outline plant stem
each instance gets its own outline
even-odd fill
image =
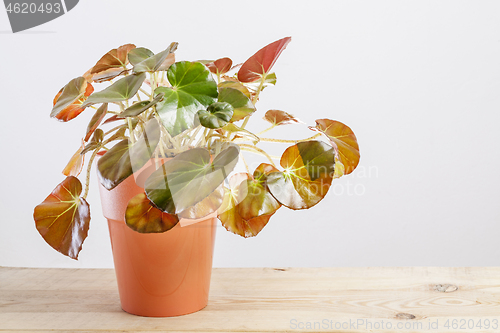
[[[118,126],[117,126],[108,131],[104,133],[104,137],[105,136],[117,130],[123,126],[124,125],[120,125]]]
[[[250,174],[250,171],[247,163],[242,153],[241,155],[240,155],[244,164],[248,174]]]
[[[276,126],[277,125],[272,125],[272,126],[256,134],[258,136],[267,132],[275,128]]]
[[[139,91],[146,95],[148,98],[151,98],[151,94],[147,93],[143,88],[140,88]]]
[[[89,191],[90,179],[90,175],[93,162],[93,161],[95,158],[100,149],[100,147],[96,149],[95,149],[88,163],[86,178],[85,189],[84,196],[81,198],[86,199],[87,196]]]
[[[257,152],[266,157],[275,168],[276,166],[273,160],[269,154],[268,154],[263,150],[255,146],[246,144],[239,144],[239,146],[244,148],[248,148]],[[243,149],[244,150],[250,151],[251,150]]]
[[[267,142],[287,143],[295,143],[307,141],[312,140],[322,135],[322,133],[317,133],[317,134],[311,137],[305,139],[297,140],[285,140],[281,139],[265,138],[260,138],[260,141]]]

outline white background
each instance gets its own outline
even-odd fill
[[[160,52],[173,41],[179,42],[177,60],[213,59],[228,56],[241,63],[263,46],[283,37],[292,36],[292,41],[275,66],[278,84],[265,90],[258,105],[260,115],[270,108],[286,110],[312,125],[317,118],[327,117],[347,123],[357,134],[362,156],[359,169],[349,176],[337,181],[328,196],[313,209],[297,212],[281,208],[257,238],[245,239],[218,228],[214,265],[221,267],[260,266],[465,266],[500,265],[500,151],[497,145],[500,141],[500,1],[240,1],[82,0],[74,9],[58,19],[23,33],[11,34],[5,10],[0,9],[0,103],[1,120],[0,265],[42,267],[113,267],[106,221],[102,216],[94,173],[89,199],[92,209],[91,228],[78,262],[61,255],[45,244],[34,227],[32,211],[64,177],[59,173],[78,146],[92,112],[85,112],[71,123],[61,123],[49,118],[53,96],[69,80],[84,73],[106,52],[125,43],[132,43]],[[285,138],[304,137],[311,134],[296,125],[270,132],[269,136]],[[259,131],[266,126],[262,121],[253,119],[249,128]]]

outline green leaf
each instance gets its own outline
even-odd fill
[[[220,207],[224,197],[224,188],[221,184],[209,195],[204,199],[192,206],[179,213],[179,218],[190,219],[197,219],[205,217],[217,211],[218,208]]]
[[[246,61],[241,67],[238,72],[238,78],[240,82],[253,82],[258,80],[267,75],[282,52],[291,40],[291,37],[286,37],[270,44],[261,49]]]
[[[133,69],[134,73],[153,72],[159,69],[167,57],[177,49],[178,43],[174,42],[173,41],[167,49],[140,62],[135,65]]]
[[[219,89],[218,102],[225,102],[231,104],[234,110],[233,115],[230,121],[233,122],[238,121],[242,119],[256,111],[255,107],[249,98],[240,90],[228,87],[224,87]]]
[[[207,128],[214,129],[220,128],[226,125],[230,121],[233,114],[233,108],[230,103],[222,102],[215,102],[209,106],[207,110],[200,110],[197,114],[201,125]]]
[[[54,99],[54,105],[50,115],[50,117],[54,117],[61,121],[68,121],[79,115],[86,107],[82,104],[93,91],[93,86],[87,82],[87,80],[83,77],[79,77],[72,80],[58,93]]]
[[[145,73],[137,75],[129,75],[117,81],[110,86],[103,90],[99,92],[92,94],[86,101],[83,106],[100,103],[119,102],[127,100],[133,97],[137,92],[143,83],[146,77]]]
[[[223,88],[232,88],[238,90],[244,94],[244,95],[250,99],[251,98],[251,94],[247,87],[240,83],[235,81],[223,81],[223,82],[218,83],[219,91]]]
[[[98,109],[94,115],[91,119],[87,127],[86,137],[85,135],[84,141],[87,142],[104,118],[106,114],[108,109],[108,105],[107,103],[103,103]]]
[[[98,128],[95,131],[91,141],[90,141],[79,154],[83,155],[92,150],[94,150],[101,147],[103,139],[104,139],[104,134],[103,130]]]
[[[316,127],[311,129],[319,131],[327,136],[337,152],[338,157],[340,161],[344,166],[346,175],[352,173],[359,163],[360,157],[359,146],[354,132],[346,125],[340,122],[328,119],[318,119],[316,122]]]
[[[160,139],[160,128],[158,123],[154,118],[147,123],[142,136],[133,145],[128,139],[122,140],[105,153],[98,161],[98,176],[101,183],[106,189],[110,190],[114,188],[124,180],[138,170],[143,167],[153,154]]]
[[[141,48],[136,48],[131,50],[128,55],[129,62],[134,66],[139,63],[155,55],[154,54],[153,52],[146,48],[140,47]]]
[[[307,209],[315,205],[324,198],[328,191],[334,175],[334,151],[332,147],[320,141],[306,141],[297,144],[286,149],[281,158],[280,164],[284,168],[284,172],[276,172],[270,173],[267,177],[267,185],[271,193],[280,203],[289,208],[294,209]]]
[[[118,115],[117,114],[117,118],[135,117],[155,105],[163,98],[164,94],[160,93],[151,101],[144,101],[138,102],[126,109]]]
[[[144,193],[140,193],[130,200],[127,206],[125,214],[125,219],[127,226],[136,231],[142,233],[161,233],[170,230],[180,221],[176,215],[165,213],[154,207]]]
[[[147,179],[145,185],[146,194],[156,207],[165,212],[172,214],[178,214],[193,207],[214,192],[222,183],[233,169],[238,161],[239,149],[237,145],[231,145],[223,150],[210,162],[211,158],[208,150],[204,148],[196,148],[183,152],[172,159],[166,162]],[[222,199],[217,204],[220,206]]]
[[[257,144],[260,140],[258,136],[247,130],[239,127],[232,123],[229,123],[221,129],[233,133],[237,133],[237,137],[238,136],[243,139],[251,141],[255,144]]]
[[[161,119],[164,126],[172,137],[177,135],[189,128],[194,127],[195,117],[197,112],[202,109],[206,109],[209,105],[215,102],[218,94],[217,85],[213,79],[209,70],[202,64],[198,62],[189,62],[186,61],[173,64],[167,71],[167,78],[172,87],[160,87],[155,90],[155,94],[164,93],[164,99],[156,105],[156,109]]]
[[[37,229],[47,243],[55,249],[63,254],[72,258],[77,259],[83,243],[87,236],[89,228],[90,218],[90,208],[85,199],[79,197],[83,188],[77,177],[69,176],[52,191],[52,192],[42,203],[35,207],[34,214],[34,218]]]
[[[232,189],[226,189],[224,200],[219,210],[218,216],[225,228],[229,231],[244,237],[249,237],[256,236],[267,224],[272,215],[281,207],[280,203],[271,195],[267,188],[267,174],[279,171],[271,165],[263,163],[255,170],[253,178],[246,174],[246,177],[242,177],[237,174],[232,177],[230,183]]]

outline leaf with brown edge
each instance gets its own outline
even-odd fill
[[[292,146],[286,149],[281,158],[280,163],[284,170],[283,172],[273,172],[267,175],[267,185],[271,193],[280,203],[289,208],[294,209],[307,209],[312,207],[324,198],[330,187],[334,174],[334,151],[332,147],[323,142],[317,141],[305,141]]]
[[[315,128],[326,135],[332,143],[338,155],[340,161],[344,167],[344,174],[349,174],[353,172],[359,163],[360,158],[359,145],[353,131],[346,125],[340,122],[328,119],[317,119]]]
[[[179,221],[178,217],[175,215],[163,212],[153,206],[149,199],[147,197],[145,193],[141,193],[130,199],[130,200],[127,206],[125,214],[125,219],[127,226],[136,231],[142,233],[160,233],[165,232],[173,228]]]
[[[250,99],[251,98],[251,94],[247,87],[240,83],[235,81],[223,81],[218,84],[219,91],[220,90],[224,88],[232,88],[238,90],[244,94],[244,95]]]
[[[91,119],[87,127],[87,131],[84,140],[86,142],[88,141],[94,132],[100,124],[104,118],[107,112],[108,108],[108,104],[104,102],[98,109]]]
[[[130,71],[123,68],[112,68],[92,75],[92,78],[93,82],[100,83],[112,80],[121,75]]]
[[[279,110],[270,110],[265,113],[265,115],[263,119],[271,123],[272,125],[277,126],[290,124],[297,123],[301,123],[301,121],[294,116],[286,112]]]
[[[101,58],[94,66],[91,70],[89,74],[94,74],[102,72],[109,69],[120,68],[124,69],[128,63],[128,54],[131,50],[135,48],[136,46],[132,44],[125,44],[116,49],[112,49]]]
[[[242,82],[253,82],[258,80],[269,72],[282,52],[291,40],[291,37],[286,37],[270,44],[261,49],[246,61],[241,67],[238,72],[238,79]]]
[[[271,165],[263,163],[255,170],[253,177],[247,176],[246,180],[238,174],[232,177],[230,183],[231,189],[226,189],[223,203],[219,211],[219,218],[225,228],[229,231],[244,237],[249,237],[256,236],[267,224],[270,218],[281,206],[279,202],[271,195],[267,188],[266,184],[267,174],[279,171]]]
[[[90,220],[90,208],[85,199],[79,197],[83,188],[77,177],[69,176],[52,191],[52,192],[42,203],[35,207],[34,214],[34,218],[37,229],[47,243],[56,250],[76,260],[88,233]]]
[[[207,64],[206,65],[213,74],[220,75],[227,73],[232,67],[232,61],[229,57],[225,57],[214,61]]]
[[[120,120],[122,120],[122,118],[119,118],[118,115],[114,115],[110,117],[103,122],[103,124],[106,124]]]
[[[71,158],[70,160],[62,172],[65,176],[72,176],[77,177],[81,172],[83,168],[84,162],[84,155],[81,154],[84,149],[85,145],[83,140],[82,139],[82,144],[80,147]]]
[[[61,121],[66,122],[76,117],[85,109],[82,105],[89,95],[90,96],[94,90],[92,85],[83,77],[79,77],[72,80],[64,87],[63,87],[55,97],[53,102],[54,106],[49,117],[54,117]]]

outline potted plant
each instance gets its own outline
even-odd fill
[[[104,215],[108,220],[122,306],[125,311],[146,316],[168,316],[195,312],[207,304],[216,223],[218,219],[228,231],[244,237],[256,236],[266,225],[274,213],[283,206],[294,210],[311,208],[325,197],[333,179],[352,172],[359,162],[359,150],[355,135],[349,127],[337,121],[326,119],[317,119],[310,138],[289,140],[265,138],[263,134],[277,126],[294,124],[304,126],[303,122],[287,112],[272,109],[263,114],[256,111],[256,104],[265,88],[276,83],[276,75],[270,70],[291,39],[287,37],[265,46],[242,64],[234,66],[231,59],[223,58],[213,61],[175,61],[176,42],[160,53],[130,44],[109,51],[85,74],[70,81],[55,97],[51,117],[67,122],[85,111],[94,113],[83,136],[82,143],[62,172],[66,177],[33,212],[37,229],[48,244],[63,254],[76,260],[89,230],[90,210],[87,201],[91,169],[96,158]],[[259,142],[291,143],[278,160],[259,147]],[[245,127],[253,115],[263,116],[271,125],[258,134],[248,131]],[[260,154],[267,161],[250,171],[242,152]],[[85,189],[77,177],[83,169],[85,156],[89,156],[85,176]],[[248,172],[231,174],[239,159],[244,163]],[[109,83],[100,92],[94,92],[94,86],[102,82]]]

